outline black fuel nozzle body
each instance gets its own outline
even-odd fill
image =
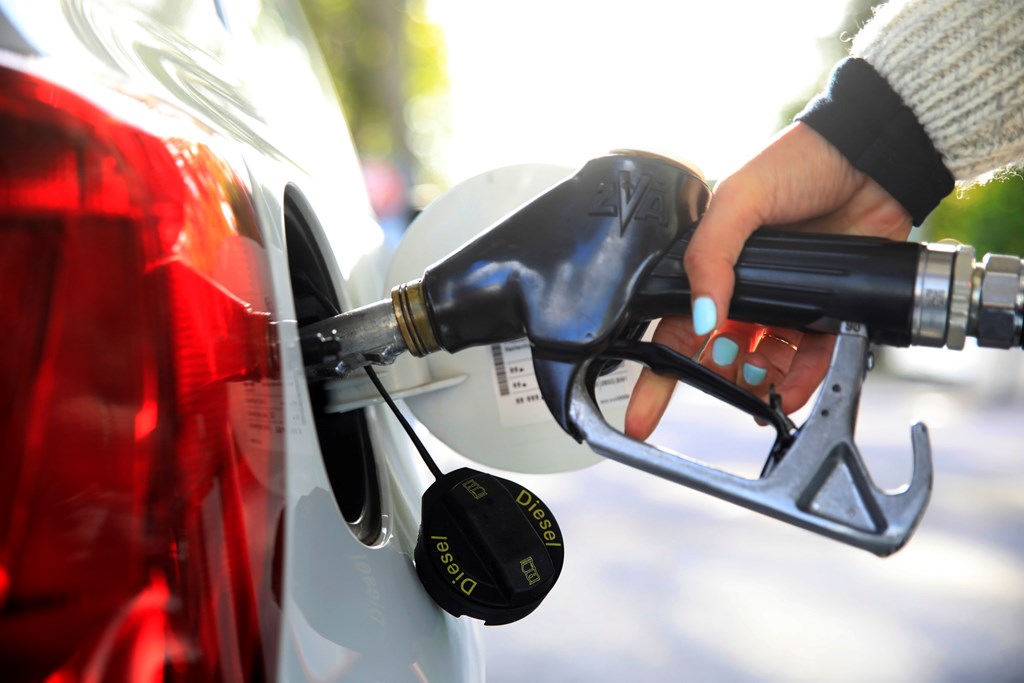
[[[893,346],[909,346],[913,340],[913,319],[918,269],[924,247],[918,243],[897,242],[881,238],[791,232],[762,228],[748,240],[735,266],[736,281],[729,312],[732,319],[794,329],[835,332],[840,321],[854,321],[867,325],[872,341]],[[634,315],[649,318],[689,313],[691,289],[683,264],[683,255],[690,241],[688,235],[670,249],[636,291],[629,308]]]
[[[579,172],[505,217],[479,237],[424,271],[422,284],[438,344],[448,351],[526,336],[542,353],[575,355],[603,346],[630,319],[629,306],[642,281],[668,249],[697,224],[712,194],[700,174],[660,156],[624,152],[596,158],[582,167]]]

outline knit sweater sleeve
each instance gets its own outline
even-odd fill
[[[988,172],[1019,163],[1024,157],[1024,3],[1019,0],[910,0],[883,5],[854,39],[851,55],[865,60],[876,70],[911,109],[956,180],[970,180]]]
[[[827,90],[811,101],[797,117],[828,139],[854,166],[869,175],[906,207],[918,225],[952,188],[955,180],[968,181],[1024,160],[1024,0],[895,0],[881,7],[854,40],[851,56],[835,68]]]
[[[913,112],[880,74],[865,59],[847,58],[833,70],[828,89],[809,103],[796,118],[817,131],[848,159],[853,166],[873,179],[909,211],[915,225],[920,225],[927,216],[954,187],[954,180],[928,135]]]

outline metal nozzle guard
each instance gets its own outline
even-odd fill
[[[752,480],[734,475],[685,457],[630,438],[607,425],[590,397],[585,372],[578,373],[573,388],[570,413],[573,426],[592,449],[606,457],[884,557],[896,551],[908,541],[926,509],[932,486],[932,460],[927,431],[922,423],[912,426],[913,470],[911,483],[897,492],[882,491],[873,483],[852,438],[868,352],[868,340],[864,326],[844,323],[841,328],[830,368],[818,401],[806,422],[793,435],[792,441],[776,461],[769,461],[761,478]]]

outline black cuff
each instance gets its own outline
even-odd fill
[[[916,116],[889,84],[868,62],[857,58],[848,58],[839,63],[833,71],[828,89],[812,100],[796,118],[810,126],[837,148],[854,166],[872,178],[906,208],[913,218],[914,225],[920,225],[926,217],[954,187],[954,179]]]

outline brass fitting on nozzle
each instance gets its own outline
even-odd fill
[[[396,321],[407,348],[414,356],[421,357],[439,350],[441,348],[430,322],[423,286],[422,279],[417,279],[395,287],[391,290],[391,299]]]

